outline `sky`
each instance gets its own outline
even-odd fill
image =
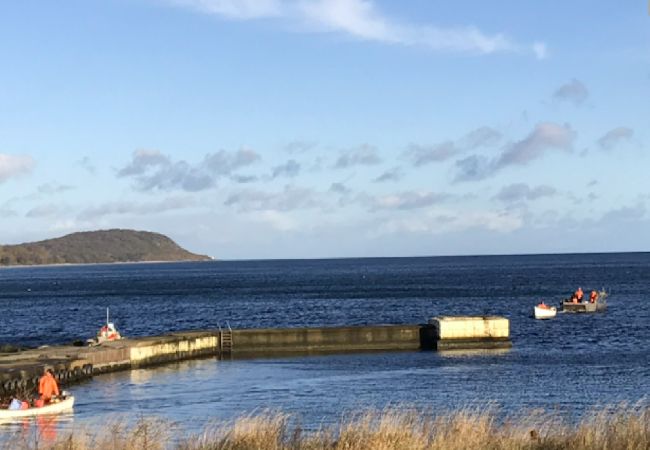
[[[13,244],[47,239],[78,231],[121,228],[161,232],[191,251],[223,259],[249,259],[650,251],[650,18],[646,2],[554,1],[304,0],[23,0],[0,3],[0,244]]]

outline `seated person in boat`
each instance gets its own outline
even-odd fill
[[[11,402],[8,407],[9,410],[22,410],[27,409],[29,408],[29,404],[25,401],[21,401],[21,400],[17,398],[13,398]]]
[[[590,294],[590,303],[596,303],[598,297],[598,293],[594,290],[592,290]]]
[[[58,384],[54,376],[52,369],[46,368],[43,375],[39,381],[39,393],[44,403],[48,403],[52,400],[53,396],[59,396],[60,394]]]

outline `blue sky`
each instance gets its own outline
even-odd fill
[[[650,18],[643,2],[541,2],[457,2],[354,0],[90,0],[25,1],[0,4],[0,242],[7,244],[44,239],[82,230],[128,228],[163,232],[191,250],[224,259],[534,253],[650,250],[649,120],[650,116]]]

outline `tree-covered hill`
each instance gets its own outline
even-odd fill
[[[143,231],[114,229],[74,233],[58,238],[16,245],[8,245],[0,246],[0,265],[80,264],[89,263],[136,262],[153,261],[192,261],[211,260],[209,256],[194,254],[182,248],[169,238],[161,234]]]

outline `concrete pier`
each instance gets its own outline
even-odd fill
[[[46,367],[52,368],[62,387],[100,373],[141,367],[201,357],[213,356],[246,357],[300,354],[378,351],[492,348],[502,348],[511,346],[509,339],[509,323],[507,319],[496,317],[443,317],[432,319],[429,324],[270,329],[247,329],[176,332],[161,336],[119,340],[92,347],[61,346],[45,347],[14,353],[0,354],[0,398],[33,388]]]

